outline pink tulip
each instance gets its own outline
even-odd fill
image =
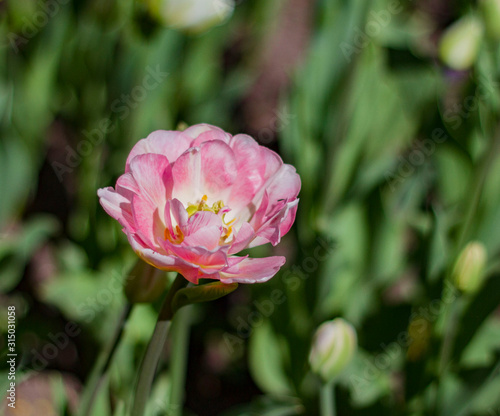
[[[119,221],[132,247],[143,260],[159,269],[178,272],[195,285],[199,279],[217,279],[225,283],[239,282],[246,283],[264,282],[274,276],[285,262],[285,258],[280,256],[257,258],[234,255],[244,249],[268,243],[276,246],[291,227],[295,219],[301,182],[294,167],[284,163],[276,153],[260,145],[248,135],[240,134],[233,136],[214,126],[199,123],[183,131],[155,131],[135,145],[128,157],[124,174],[118,178],[115,189],[110,187],[97,190],[101,204],[109,215]]]

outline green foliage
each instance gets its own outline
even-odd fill
[[[500,275],[500,44],[488,29],[471,69],[453,72],[438,60],[438,42],[447,27],[478,7],[475,2],[414,2],[321,0],[315,2],[252,0],[237,3],[234,15],[225,23],[203,34],[189,35],[153,23],[138,1],[106,2],[94,0],[58,2],[7,1],[0,19],[0,313],[6,316],[7,306],[16,305],[16,348],[19,355],[18,384],[30,377],[38,355],[47,363],[38,373],[47,378],[55,415],[75,414],[74,397],[87,380],[92,366],[109,337],[126,300],[121,287],[135,258],[119,224],[107,216],[98,203],[96,189],[114,184],[134,143],[152,131],[203,122],[215,124],[232,133],[247,132],[275,150],[301,174],[302,186],[296,224],[277,248],[262,247],[249,251],[253,257],[285,253],[287,264],[272,281],[254,286],[209,284],[182,289],[176,297],[177,307],[209,300],[214,301],[193,306],[189,329],[190,340],[186,384],[177,387],[172,374],[184,371],[182,362],[169,363],[173,342],[169,339],[148,406],[148,415],[317,415],[321,382],[309,371],[308,356],[314,331],[323,322],[341,315],[357,329],[360,350],[335,387],[339,415],[500,415],[499,335]],[[95,415],[128,415],[136,369],[155,325],[160,299],[153,304],[135,305],[97,398]],[[456,257],[469,241],[484,243],[488,256],[484,284],[475,294],[461,295],[448,284]],[[50,360],[43,349],[67,334],[68,342]],[[185,393],[185,404],[168,403],[173,388]],[[69,321],[78,326],[78,336],[64,332]],[[0,381],[5,392],[8,370],[3,364]],[[70,391],[66,375],[70,375],[79,387]],[[258,124],[269,115],[271,125]],[[8,326],[1,325],[4,340]]]

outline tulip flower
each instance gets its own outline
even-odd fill
[[[109,215],[119,221],[134,251],[145,261],[158,269],[177,272],[196,285],[200,278],[219,280],[223,283],[253,283],[266,281],[276,274],[285,261],[284,257],[251,258],[235,255],[244,249],[270,243],[275,246],[290,229],[295,218],[301,181],[294,167],[284,163],[275,152],[259,144],[248,135],[240,134],[233,136],[214,126],[199,123],[182,131],[155,131],[134,146],[127,159],[124,174],[118,178],[115,188],[110,187],[98,190],[101,205]]]

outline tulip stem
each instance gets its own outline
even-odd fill
[[[333,381],[329,383],[323,385],[320,392],[320,412],[321,416],[336,416],[335,393],[335,385]]]
[[[100,388],[106,376],[112,360],[112,358],[119,344],[123,332],[124,326],[132,310],[132,305],[128,303],[126,304],[119,318],[115,330],[107,346],[102,350],[94,367],[89,377],[88,388],[84,391],[80,408],[79,415],[88,416],[92,414],[92,408]]]
[[[154,331],[140,366],[135,392],[131,416],[143,416],[149,396],[152,384],[160,356],[164,346],[173,316],[175,312],[172,308],[172,301],[176,293],[181,289],[186,286],[188,282],[179,273],[171,286],[162,305]]]
[[[168,408],[169,410],[168,415],[173,416],[180,416],[182,413],[182,404],[184,400],[184,393],[186,373],[189,338],[189,329],[191,322],[191,306],[187,306],[179,310],[172,325],[172,347],[170,365],[170,375],[172,380]]]

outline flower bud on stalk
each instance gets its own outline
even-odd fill
[[[351,361],[357,348],[357,337],[355,329],[348,323],[341,318],[336,319],[323,323],[317,330],[314,337],[311,351],[309,357],[310,364],[313,371],[320,376],[325,383],[330,383],[344,370]]]
[[[481,0],[480,5],[486,29],[486,33],[494,40],[500,40],[500,0]]]
[[[484,269],[487,258],[487,253],[483,244],[479,242],[471,242],[461,252],[455,264],[453,272],[453,279],[456,286],[464,293],[475,293],[482,284],[484,275]]]
[[[152,266],[140,259],[139,258],[124,282],[124,291],[126,296],[130,303],[143,303],[152,302],[158,299],[165,291],[167,282],[167,278],[164,271],[158,269]]]
[[[475,16],[466,16],[456,22],[445,31],[440,41],[439,50],[440,58],[446,65],[455,70],[467,70],[474,64],[478,55],[484,29],[482,20]]]

